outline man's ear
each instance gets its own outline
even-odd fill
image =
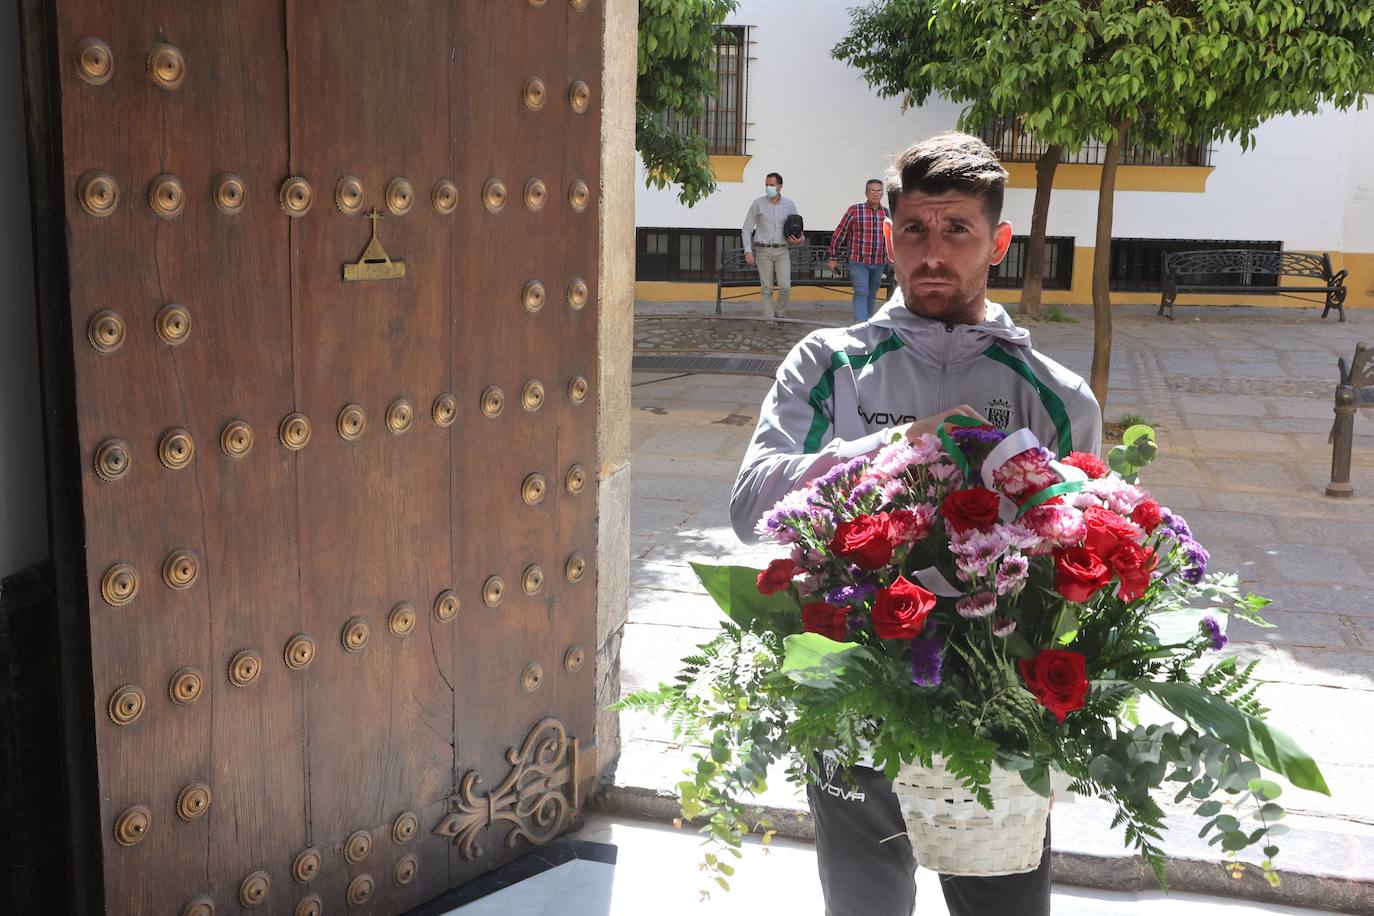
[[[1000,264],[1006,256],[1012,240],[1013,232],[1011,224],[1006,221],[1002,221],[994,228],[994,246],[990,263],[990,267]]]
[[[886,246],[888,261],[895,261],[892,239],[893,226],[890,218],[885,218],[883,222],[883,234]]]

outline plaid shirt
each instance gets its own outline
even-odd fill
[[[832,236],[828,256],[832,260],[851,260],[864,264],[886,264],[888,260],[886,246],[883,234],[883,221],[889,217],[888,208],[881,206],[876,210],[861,202],[848,208]],[[840,254],[847,251],[847,257]]]

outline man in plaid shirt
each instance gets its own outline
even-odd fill
[[[828,254],[830,271],[838,269],[841,254],[847,259],[849,272],[853,285],[853,317],[856,322],[866,321],[874,312],[877,294],[888,259],[882,224],[889,218],[889,210],[882,204],[883,182],[877,179],[871,179],[866,183],[865,202],[848,208],[832,236]]]

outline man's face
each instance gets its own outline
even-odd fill
[[[990,224],[979,199],[960,192],[933,194],[915,190],[900,195],[885,230],[896,279],[908,308],[920,316],[956,323],[977,323],[983,319],[988,267],[1000,263],[1009,248],[1012,232],[1010,223]]]
[[[881,184],[874,182],[867,185],[865,191],[866,202],[869,206],[877,208],[880,205],[883,192],[883,188]]]
[[[774,177],[770,176],[765,179],[765,187],[780,188],[782,184]]]

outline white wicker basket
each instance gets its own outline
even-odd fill
[[[936,756],[931,770],[912,763],[903,766],[893,783],[899,801],[917,864],[944,875],[971,876],[1001,875],[1033,871],[1040,864],[1050,801],[1027,787],[1017,773],[993,765],[989,790],[995,804],[990,812],[943,766],[943,758]]]

